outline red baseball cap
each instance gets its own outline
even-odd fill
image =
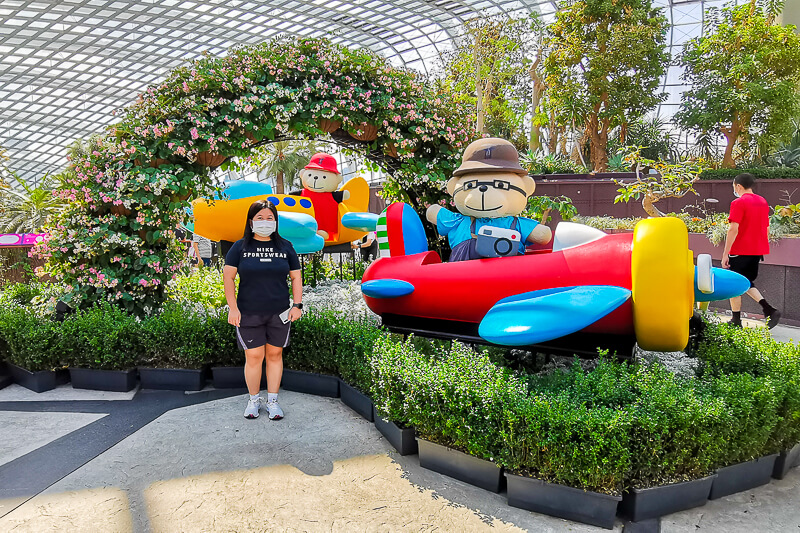
[[[336,159],[331,155],[324,153],[315,153],[312,157],[308,164],[303,168],[308,169],[312,169],[325,171],[340,174],[338,170]]]

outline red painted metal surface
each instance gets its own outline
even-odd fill
[[[389,313],[424,318],[431,318],[473,323],[478,324],[495,303],[504,298],[522,293],[551,288],[587,285],[610,285],[631,289],[631,256],[632,234],[612,235],[591,243],[558,252],[530,254],[523,256],[443,263],[436,252],[379,259],[366,270],[363,281],[378,279],[395,279],[409,282],[416,288],[410,295],[389,299],[365,298],[367,305],[377,314]],[[627,335],[633,333],[632,307],[630,300],[615,311],[583,330],[589,332]]]

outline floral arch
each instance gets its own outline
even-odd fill
[[[31,252],[47,260],[46,272],[69,286],[64,299],[71,306],[82,307],[102,299],[120,302],[131,311],[148,314],[162,302],[166,285],[186,259],[174,236],[188,201],[213,194],[215,187],[209,172],[231,157],[246,157],[254,145],[289,138],[316,138],[330,134],[334,142],[357,150],[391,174],[386,191],[395,198],[405,199],[421,209],[441,197],[441,185],[459,163],[459,153],[476,135],[469,116],[407,70],[394,68],[382,57],[367,50],[352,50],[321,39],[279,38],[257,46],[232,49],[225,58],[204,57],[173,71],[163,83],[149,88],[136,103],[123,111],[123,119],[71,160],[65,186],[56,193],[69,200],[69,205],[48,229],[49,237]]]

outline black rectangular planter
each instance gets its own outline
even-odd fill
[[[699,479],[642,489],[635,489],[624,493],[619,508],[619,513],[635,522],[646,520],[689,509],[705,505],[708,499],[716,474]]]
[[[292,370],[284,370],[281,383],[281,386],[284,390],[335,398],[339,398],[339,379],[333,376]]]
[[[778,454],[773,454],[768,456],[718,469],[717,477],[714,481],[709,498],[713,500],[744,491],[769,483]]]
[[[73,388],[117,392],[127,392],[132,390],[136,387],[137,377],[137,373],[136,369],[122,370],[109,370],[78,368],[69,368],[70,378]]]
[[[370,398],[356,389],[340,379],[340,393],[342,402],[369,422],[374,422],[374,409],[372,401]]]
[[[0,390],[12,384],[13,382],[13,378],[10,374],[7,366],[4,361],[0,361]]]
[[[549,483],[533,478],[504,473],[508,484],[507,496],[509,505],[548,515],[593,525],[609,529],[613,528],[618,505],[623,497],[592,492],[556,484]]]
[[[418,454],[418,445],[415,436],[415,431],[413,427],[401,428],[394,423],[379,416],[373,405],[373,417],[375,426],[379,431],[401,456]]]
[[[212,381],[214,388],[219,389],[242,389],[246,391],[247,387],[244,375],[244,365],[235,367],[211,367]],[[265,370],[262,368],[262,373],[260,386],[260,390],[266,390],[267,384]]]
[[[198,391],[204,389],[206,378],[206,370],[202,369],[176,369],[142,368],[140,366],[139,371],[142,389],[153,389],[187,391]]]
[[[39,393],[54,389],[58,386],[69,382],[69,373],[67,369],[59,369],[55,371],[42,371],[32,372],[13,364],[9,363],[8,368],[10,374],[13,378],[15,383],[35,392]]]
[[[793,468],[800,464],[800,443],[789,450],[781,452],[777,458],[773,470],[772,477],[776,479],[783,479],[786,474]]]
[[[420,466],[446,475],[465,482],[496,493],[501,491],[503,481],[502,468],[496,464],[426,440],[418,438]]]

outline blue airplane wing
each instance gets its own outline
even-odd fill
[[[298,254],[303,254],[316,252],[322,250],[324,246],[324,239],[316,233],[318,228],[316,220],[308,214],[303,213],[287,212],[279,211],[278,215],[279,231],[280,235],[290,241]]]
[[[503,299],[496,303],[479,324],[479,335],[486,340],[500,345],[515,346],[522,346],[546,342],[579,331],[607,315],[619,307],[631,297],[631,291],[622,287],[598,285],[566,287],[528,292]]]
[[[367,232],[376,230],[377,222],[379,217],[377,214],[369,213],[345,213],[341,218],[342,226],[354,230]]]

